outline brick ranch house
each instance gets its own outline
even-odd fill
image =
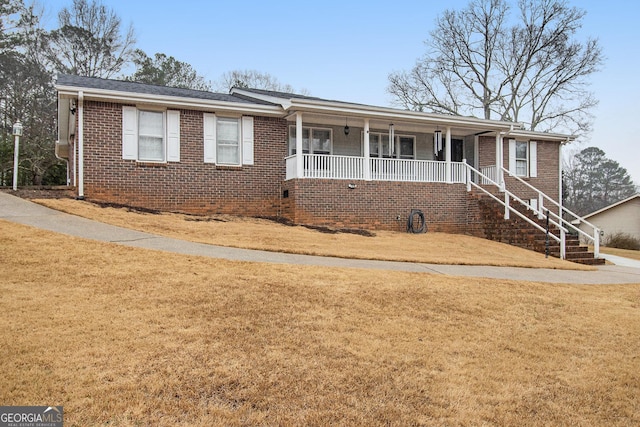
[[[526,131],[517,123],[407,111],[263,90],[236,88],[225,94],[60,74],[57,80],[59,127],[55,153],[68,162],[68,184],[75,187],[79,198],[166,211],[206,214],[220,213],[286,219],[295,223],[350,228],[405,230],[409,211],[420,208],[430,231],[463,233],[493,238],[483,200],[491,200],[506,219],[542,216],[548,206],[560,227],[561,147],[573,138],[566,135]]]

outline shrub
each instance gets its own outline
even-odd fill
[[[640,250],[640,239],[637,238],[627,233],[620,232],[616,232],[606,238],[604,244],[608,247],[614,248],[636,250]]]

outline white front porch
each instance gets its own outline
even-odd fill
[[[286,180],[300,178],[382,181],[417,182],[448,183],[467,183],[467,170],[465,162],[448,162],[429,160],[415,160],[384,158],[369,158],[353,156],[345,156],[314,154],[302,154],[301,156],[291,155],[286,158]]]

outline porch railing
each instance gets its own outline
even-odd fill
[[[482,185],[489,185],[493,182],[498,182],[497,169],[495,165],[491,165],[493,166],[482,167],[479,169],[481,174],[480,181]],[[482,178],[486,176],[488,178]]]
[[[564,207],[544,193],[504,168],[502,168],[503,172],[537,193],[538,197],[537,207],[529,206],[541,219],[548,212],[550,217],[556,222],[560,224],[566,229],[571,230],[591,243],[594,247],[594,257],[599,259],[600,230],[595,226],[583,218]],[[584,224],[591,234],[582,230],[579,226]],[[547,202],[554,210],[548,209],[544,210]]]
[[[447,181],[447,168],[445,162],[438,161],[399,159],[369,158],[369,175],[371,180],[382,181],[429,182],[444,183],[448,182],[457,183],[465,183],[466,177],[465,163],[451,162],[451,179]],[[303,154],[302,159],[303,170],[301,178],[317,178],[355,180],[365,180],[365,161],[364,157]],[[297,159],[294,155],[286,158],[286,179],[292,179],[297,177]]]
[[[522,205],[531,208],[528,203],[506,189],[502,188],[496,177],[491,177],[474,168],[469,165],[465,164],[467,175],[466,183],[468,192],[473,187],[479,190],[492,198],[505,207],[504,219],[509,219],[512,212],[539,230],[546,233],[546,229],[510,205],[512,200],[519,202]],[[552,224],[560,230],[560,236],[556,236],[555,234],[549,233],[549,237],[558,242],[560,247],[560,259],[566,259],[566,234],[569,230],[563,226],[561,221],[550,218],[548,223]],[[486,189],[485,187],[491,185],[497,187],[504,194],[503,198],[499,197]],[[481,184],[476,183],[471,177],[475,173]],[[534,208],[534,213],[539,214]],[[492,170],[489,167],[484,169]],[[494,166],[493,171],[497,170]]]
[[[560,256],[564,259],[566,254],[565,235],[571,230],[593,244],[595,257],[599,258],[599,246],[600,230],[590,223],[562,206],[557,202],[533,186],[503,168],[502,171],[517,180],[523,185],[537,193],[537,206],[522,199],[504,187],[504,183],[500,182],[500,170],[494,165],[476,169],[464,162],[452,162],[448,164],[440,161],[376,158],[369,158],[368,176],[364,157],[302,154],[302,173],[298,173],[298,159],[295,154],[286,158],[286,179],[293,179],[299,176],[303,178],[319,178],[328,179],[390,181],[448,183],[466,183],[468,192],[474,187],[487,194],[505,207],[505,220],[512,214],[518,215],[538,229],[545,231],[541,226],[512,207],[510,202],[515,201],[527,207],[541,218],[548,213],[550,222],[560,231],[560,236],[551,235],[549,236],[560,243]],[[487,190],[485,186],[495,186],[503,196],[498,196]],[[586,232],[579,228],[584,223],[591,232]],[[554,211],[544,207],[551,206]]]

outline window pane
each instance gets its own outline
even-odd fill
[[[163,148],[163,138],[144,136],[140,136],[138,143],[138,156],[139,160],[146,161],[164,161]]]
[[[516,174],[519,176],[527,176],[527,164],[526,160],[517,160],[516,163]]]
[[[233,119],[219,118],[217,124],[217,140],[227,143],[238,143],[238,119]]]
[[[139,135],[151,135],[161,137],[163,133],[163,112],[159,112],[139,111]]]
[[[290,153],[292,155],[296,154],[296,135],[297,135],[295,126],[290,126],[290,137],[289,141]],[[309,153],[309,128],[303,128],[302,137],[303,153]]]
[[[517,141],[516,144],[516,158],[519,159],[526,159],[527,157],[527,142],[523,142]]]
[[[303,153],[309,153],[309,128],[303,128],[302,142],[303,144]]]
[[[218,163],[224,164],[228,164],[239,165],[239,151],[237,146],[218,145],[217,150],[217,155]]]
[[[379,135],[377,134],[370,134],[369,136],[370,152],[370,157],[379,157]]]
[[[289,136],[289,151],[291,155],[296,154],[296,126],[292,126],[288,129],[292,129]],[[309,153],[309,128],[302,128],[302,153]]]
[[[384,135],[381,135],[381,147],[382,153],[380,153],[382,157],[390,157],[389,137],[390,136],[382,134]]]
[[[223,164],[231,164],[236,165],[240,164],[239,124],[239,120],[230,118],[218,118],[217,121],[216,135],[217,141],[217,162]]]
[[[164,161],[163,114],[162,112],[143,111],[139,111],[138,135],[138,159],[142,161]]]
[[[289,136],[289,151],[290,155],[292,155],[296,154],[296,127],[292,126],[288,128],[290,129]]]
[[[331,132],[328,130],[321,130],[313,129],[313,152],[316,154],[330,154],[331,148],[331,138],[330,140]]]
[[[409,137],[400,137],[400,157],[403,158],[413,158],[414,156],[414,142],[413,138]]]

